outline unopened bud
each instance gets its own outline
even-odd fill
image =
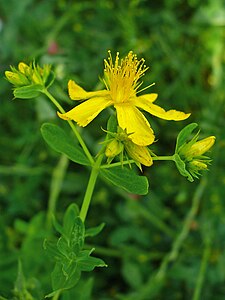
[[[9,71],[5,71],[5,75],[8,81],[14,85],[17,86],[21,86],[29,84],[29,82],[25,75],[24,75],[20,73],[16,73]]]
[[[191,164],[191,167],[197,171],[203,170],[207,170],[208,168],[207,164],[203,162],[197,160],[193,160],[190,164]]]
[[[118,141],[117,139],[113,139],[110,143],[108,143],[106,147],[105,154],[108,158],[113,158],[119,154],[123,151],[123,144]]]
[[[191,147],[185,154],[186,157],[197,157],[202,155],[208,151],[214,144],[216,139],[215,136],[211,136],[194,143]]]
[[[127,141],[125,145],[125,149],[127,153],[133,160],[142,164],[146,166],[151,166],[153,163],[153,161],[149,151],[147,147],[137,145],[130,141]]]

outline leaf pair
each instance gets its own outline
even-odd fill
[[[65,133],[65,131],[58,126],[54,124],[48,123],[44,123],[41,128],[41,132],[44,139],[51,148],[60,153],[64,153],[70,160],[76,163],[83,165],[90,166],[90,162],[85,155],[82,149],[76,142],[72,137]],[[119,166],[114,168],[106,169],[100,169],[100,175],[101,175],[113,184],[117,186],[126,190],[127,192],[142,195],[147,194],[148,190],[148,181],[146,177],[137,175],[134,170]]]
[[[79,211],[76,205],[72,203],[68,208],[64,216],[63,225],[60,224],[54,219],[53,223],[55,228],[61,235],[57,242],[54,242],[46,240],[44,242],[44,248],[46,249],[47,253],[56,263],[53,271],[51,275],[53,292],[47,295],[46,297],[51,297],[60,291],[70,289],[78,283],[82,271],[92,271],[96,267],[102,267],[107,266],[101,259],[90,256],[94,249],[88,250],[84,250],[84,241],[86,236],[94,236],[100,232],[104,225],[102,225],[89,229],[85,234],[85,228],[81,219],[78,215]]]

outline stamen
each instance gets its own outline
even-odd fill
[[[109,56],[104,61],[105,69],[104,67],[105,78],[103,81],[108,91],[110,91],[112,99],[115,103],[122,102],[128,102],[132,96],[134,97],[138,89],[142,84],[139,80],[145,73],[148,68],[145,64],[145,60],[143,58],[139,60],[137,59],[137,55],[130,51],[126,57],[120,60],[119,57],[119,53],[117,51],[114,64],[112,58],[111,51],[108,51]]]

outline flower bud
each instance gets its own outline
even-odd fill
[[[190,164],[192,169],[195,169],[197,171],[203,170],[207,170],[208,168],[207,164],[204,162],[197,160],[193,160]]]
[[[147,147],[141,146],[135,144],[131,141],[129,141],[125,143],[125,149],[128,155],[129,156],[135,161],[140,163],[146,166],[151,166],[153,163],[153,161],[149,151]]]
[[[199,141],[195,142],[185,154],[186,157],[197,157],[202,155],[206,152],[214,145],[215,141],[215,136],[212,136],[208,137]]]
[[[24,75],[20,73],[17,73],[9,71],[5,71],[5,75],[8,81],[14,85],[17,86],[22,86],[27,85],[29,84],[29,80]]]
[[[122,143],[117,140],[118,139],[114,139],[109,143],[108,143],[106,147],[105,154],[108,158],[113,158],[119,154],[123,151],[123,147]]]
[[[29,74],[30,71],[30,67],[26,64],[22,62],[21,61],[18,65],[18,70],[22,73],[26,75]]]

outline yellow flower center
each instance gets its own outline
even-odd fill
[[[108,91],[110,91],[111,96],[113,103],[120,103],[129,102],[130,99],[135,96],[138,89],[143,83],[137,81],[143,76],[145,72],[148,68],[144,64],[144,59],[138,60],[136,55],[131,51],[128,54],[124,59],[119,60],[119,51],[116,55],[115,62],[113,62],[112,56],[110,51],[108,51],[109,55],[108,59],[104,60],[105,67],[104,70],[105,77],[103,80],[106,87]]]

